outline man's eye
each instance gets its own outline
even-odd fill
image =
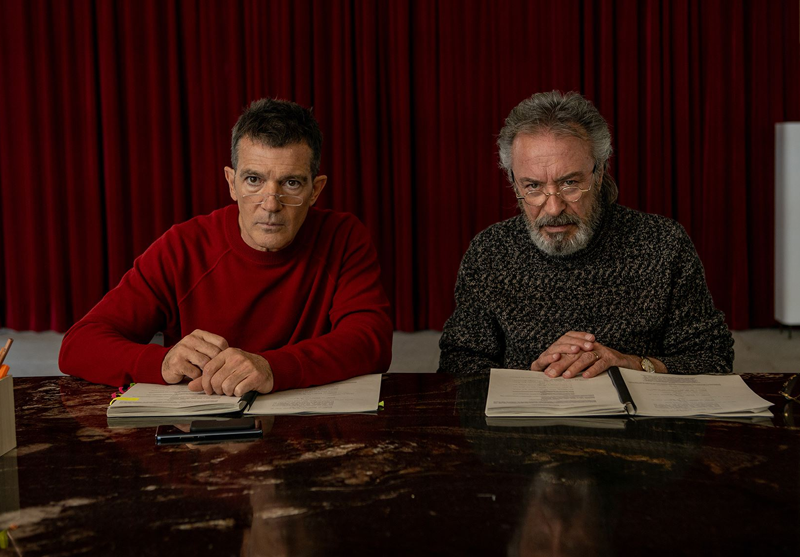
[[[563,182],[562,187],[572,187],[576,186],[579,182],[576,180],[567,180]]]
[[[296,189],[302,186],[302,184],[299,180],[295,180],[293,178],[292,180],[288,180],[285,182],[285,186],[287,187]]]
[[[258,185],[259,183],[259,178],[255,176],[249,176],[245,177],[245,183],[248,185]]]

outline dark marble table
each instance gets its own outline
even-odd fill
[[[259,441],[210,445],[155,446],[153,428],[109,427],[104,411],[112,389],[69,378],[25,378],[15,380],[18,449],[3,457],[5,494],[16,480],[20,510],[0,513],[0,528],[13,521],[12,546],[0,555],[540,555],[797,555],[800,532],[800,429],[794,428],[791,410],[777,394],[785,376],[765,375],[746,378],[755,391],[776,403],[774,420],[762,424],[674,419],[621,419],[488,425],[483,410],[488,378],[422,374],[385,375],[381,392],[386,408],[375,415],[299,416],[264,418],[265,436]]]

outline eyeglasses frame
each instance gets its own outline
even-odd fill
[[[515,196],[517,200],[521,200],[526,204],[533,207],[540,207],[544,206],[552,195],[556,195],[565,202],[572,203],[577,203],[582,198],[583,194],[591,191],[595,181],[593,179],[588,189],[583,189],[577,186],[562,186],[556,191],[551,193],[541,190],[534,190],[538,193],[544,195],[544,201],[540,204],[534,204],[529,202],[527,195],[517,195]],[[562,190],[566,187],[575,187],[581,192],[578,198],[573,201],[570,201],[561,196]],[[589,176],[594,176],[597,169],[597,163],[596,161]],[[512,170],[512,178],[514,185],[520,189],[522,189],[516,182],[516,180]]]
[[[258,205],[263,205],[271,195],[273,197],[283,206],[296,207],[302,206],[305,201],[301,196],[290,194],[262,193],[254,193],[252,194],[244,194],[241,196],[244,203]],[[288,198],[295,198],[300,200],[300,202],[295,204],[291,203],[287,203],[281,198]],[[246,198],[256,196],[262,196],[263,198],[260,202],[248,200]]]

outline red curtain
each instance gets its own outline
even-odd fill
[[[330,177],[321,204],[357,214],[373,233],[398,330],[440,328],[453,309],[453,285],[460,260],[472,236],[487,226],[516,213],[514,201],[497,166],[494,140],[510,108],[536,90],[579,90],[596,103],[611,125],[616,152],[612,166],[623,205],[676,218],[685,226],[698,248],[715,301],[735,329],[773,325],[774,122],[800,119],[800,5],[797,0],[614,1],[322,0],[225,1],[177,0],[0,0],[0,292],[0,325],[16,329],[62,331],[84,314],[130,267],[134,258],[171,225],[230,203],[221,167],[229,163],[229,131],[245,104],[262,96],[284,97],[314,108],[324,133],[323,171]]]

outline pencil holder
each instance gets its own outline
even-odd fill
[[[1,456],[16,447],[15,406],[14,408],[13,379],[10,375],[0,379],[0,456]]]

